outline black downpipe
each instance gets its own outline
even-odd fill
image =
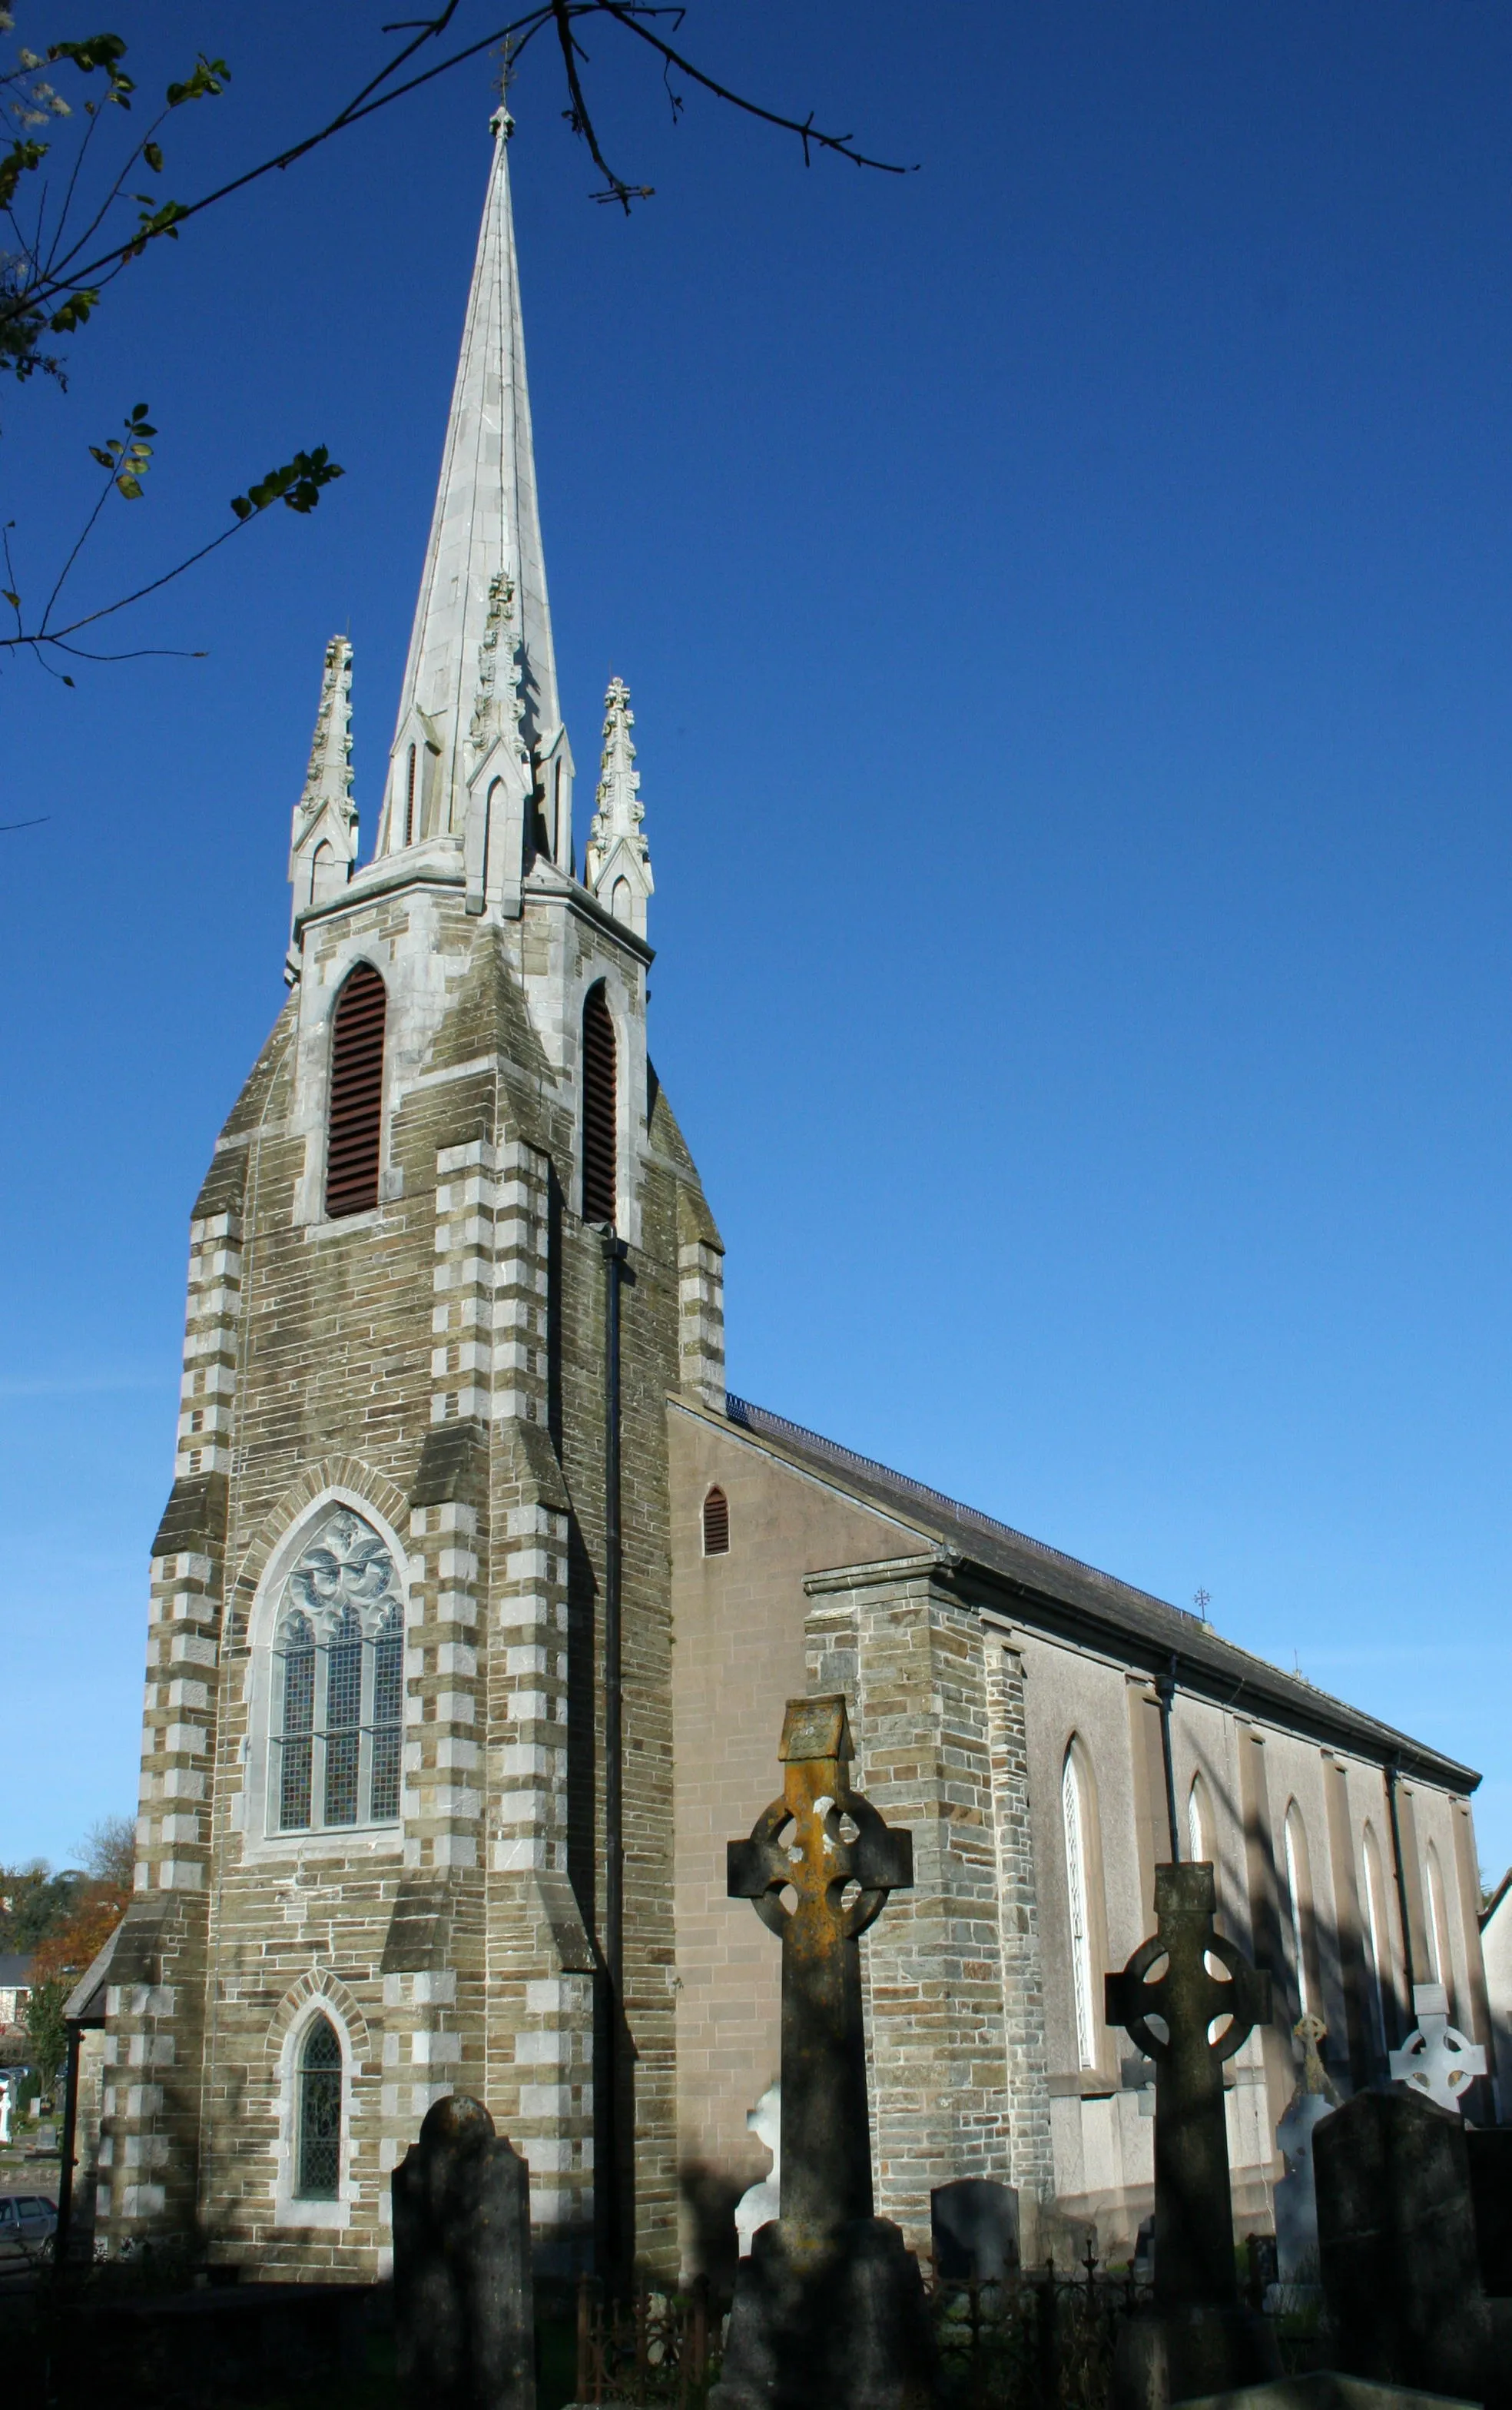
[[[57,2220],[53,2242],[54,2268],[62,2269],[68,2248],[77,2136],[80,2040],[80,2025],[70,2020],[66,2024],[66,2054],[65,2083],[65,2099],[57,2207]]]
[[[1415,1992],[1416,1985],[1408,1901],[1401,1840],[1398,1803],[1399,1764],[1393,1760],[1385,1769],[1388,1791],[1390,1822],[1393,1851],[1395,1880],[1398,1898],[1407,1996],[1407,2028],[1409,2032],[1416,2023]]]
[[[1174,1866],[1182,1864],[1174,1762],[1172,1729],[1172,1709],[1176,1690],[1177,1658],[1173,1653],[1167,1672],[1158,1679],[1155,1687],[1159,1705],[1161,1738],[1171,1863]]]
[[[619,2275],[622,2254],[620,2064],[623,2042],[623,1776],[621,1435],[621,1294],[627,1247],[610,1226],[602,1232],[605,1277],[605,1554],[603,1604],[604,1766],[603,2011],[598,2072],[598,2112],[596,2121],[600,2270],[613,2281]]]

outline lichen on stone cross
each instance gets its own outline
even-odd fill
[[[890,1892],[913,1882],[912,1836],[888,1827],[875,1808],[850,1786],[849,1766],[854,1754],[842,1696],[788,1701],[779,1754],[785,1769],[783,1793],[758,1819],[748,1839],[728,1844],[728,1893],[752,1901],[760,1918],[782,1939],[781,2199],[783,2222],[799,2241],[818,2242],[850,2221],[872,2216],[872,2195],[858,1938],[881,1913]]]
[[[1156,2065],[1155,2156],[1156,2305],[1163,2314],[1194,2307],[1225,2307],[1237,2300],[1222,2068],[1256,2025],[1271,2022],[1271,1978],[1252,1967],[1234,1945],[1214,1930],[1215,1891],[1212,1865],[1198,1863],[1156,1867],[1157,1935],[1141,1944],[1121,1972],[1105,1976],[1105,2020],[1126,2028]],[[1214,2040],[1211,2028],[1226,2017],[1228,2025]]]
[[[1444,1985],[1435,1983],[1414,1986],[1414,2008],[1418,2027],[1388,2059],[1391,2077],[1447,2111],[1463,2112],[1463,2096],[1476,2078],[1487,2072],[1486,2052],[1449,2023],[1447,1993]]]

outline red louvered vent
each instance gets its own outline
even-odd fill
[[[614,1225],[617,1208],[616,1044],[613,1025],[601,983],[591,990],[584,1004],[583,1036],[583,1218],[587,1223]]]
[[[382,978],[368,964],[358,964],[346,980],[336,1006],[333,1028],[325,1198],[326,1215],[336,1218],[368,1210],[378,1204],[386,993]]]
[[[729,1513],[727,1496],[716,1485],[709,1490],[703,1503],[703,1547],[705,1556],[722,1555],[729,1552]]]

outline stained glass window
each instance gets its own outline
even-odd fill
[[[327,2018],[317,2015],[309,2027],[299,2057],[297,2197],[310,2199],[336,2199],[338,2192],[342,2088],[342,2057],[338,2038]]]
[[[281,1830],[306,1829],[310,1823],[312,1793],[311,1784],[312,1735],[316,1661],[313,1629],[308,1618],[297,1610],[286,1617],[282,1632],[282,1710],[280,1746],[279,1822]]]
[[[403,1609],[394,1561],[382,1539],[353,1510],[343,1507],[330,1511],[310,1535],[287,1578],[285,1606],[274,1644],[270,1788],[272,1826],[280,1832],[329,1830],[398,1821],[401,1800],[403,1696]]]
[[[402,1631],[397,1608],[392,1605],[385,1613],[373,1650],[371,1815],[374,1822],[398,1818],[399,1788],[402,1705]]]
[[[347,1606],[327,1648],[324,1791],[324,1822],[329,1827],[357,1822],[364,1647],[361,1625],[353,1608]]]

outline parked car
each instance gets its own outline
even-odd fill
[[[0,2193],[0,2263],[38,2260],[50,2256],[57,2224],[56,2203],[43,2197]]]

